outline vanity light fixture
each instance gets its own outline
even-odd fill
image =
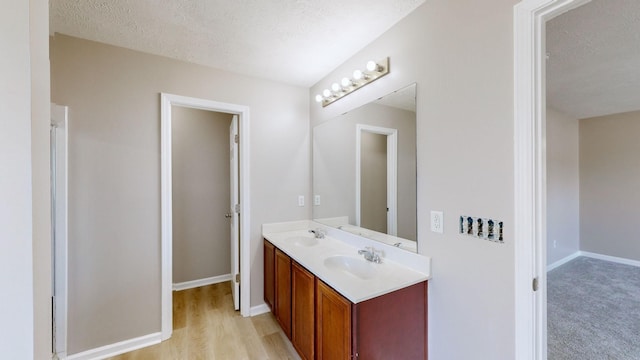
[[[367,62],[364,71],[358,69],[353,72],[352,78],[344,77],[339,84],[334,82],[331,86],[331,90],[325,89],[322,93],[315,96],[315,100],[322,103],[323,108],[324,107],[360,88],[388,74],[389,72],[389,59],[388,57],[383,60],[378,62],[372,61]]]

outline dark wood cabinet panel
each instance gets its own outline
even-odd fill
[[[300,265],[294,261],[292,263],[292,341],[293,345],[303,360],[315,360],[315,277],[315,276]]]
[[[399,359],[427,359],[427,282],[422,282],[354,305],[353,310],[354,338],[354,351],[360,359],[374,360]]]
[[[291,258],[283,252],[276,248],[275,253],[275,316],[287,337],[291,339]]]
[[[269,306],[272,311],[274,311],[275,289],[275,249],[274,245],[264,239],[264,244],[263,248],[264,252],[264,297],[265,303]]]
[[[351,302],[342,296],[322,281],[316,280],[316,343],[317,359],[336,360],[344,360],[351,359],[352,352],[351,343],[352,328],[351,327]]]

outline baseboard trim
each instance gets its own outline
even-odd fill
[[[65,360],[99,360],[115,356],[149,346],[157,344],[161,342],[161,332],[151,334],[104,346],[79,353],[68,356]]]
[[[565,264],[574,259],[580,256],[581,256],[581,251],[576,251],[576,252],[557,261],[547,266],[547,272],[548,272],[560,266]]]
[[[270,312],[271,310],[267,304],[265,303],[262,304],[257,306],[251,307],[250,312],[250,316],[255,316]]]
[[[232,280],[232,274],[226,274],[224,275],[217,276],[196,280],[179,283],[175,283],[172,285],[173,291],[180,291],[188,289],[200,287],[228,281]]]
[[[601,260],[603,260],[633,266],[640,267],[640,261],[634,260],[618,257],[606,255],[599,254],[590,252],[580,251],[580,255],[583,256]]]

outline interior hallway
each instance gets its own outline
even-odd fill
[[[259,359],[263,360],[300,359],[275,320],[271,313],[245,318],[233,309],[230,282],[225,282],[203,287],[173,292],[173,334],[170,339],[159,344],[111,358],[109,360],[165,360],[200,359],[204,360],[221,359]]]

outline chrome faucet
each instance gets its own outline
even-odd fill
[[[315,238],[319,239],[323,239],[325,237],[325,233],[322,229],[318,228],[315,230],[309,230],[309,233],[313,233],[315,237]]]
[[[380,251],[375,249],[372,247],[365,247],[365,249],[361,250],[358,251],[358,254],[363,255],[366,260],[378,264],[382,263],[382,259],[380,256]]]

